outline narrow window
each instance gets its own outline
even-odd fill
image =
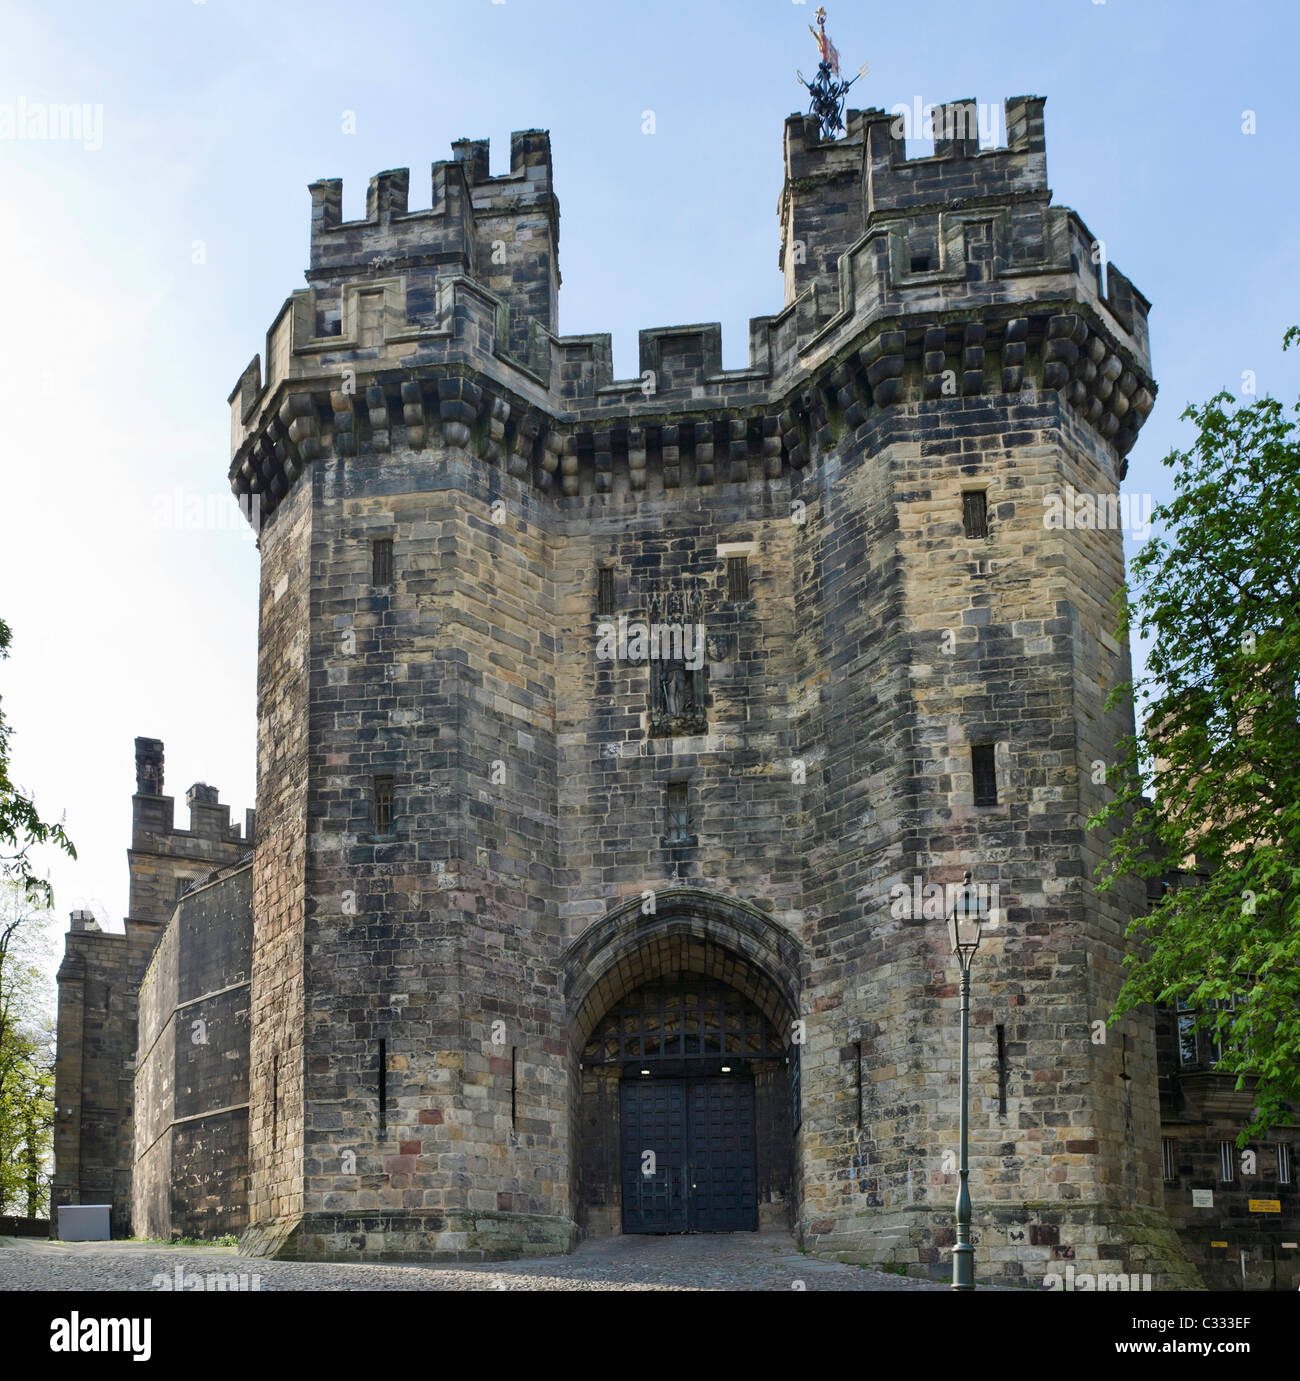
[[[1232,1183],[1235,1179],[1235,1147],[1232,1141],[1220,1141],[1220,1180],[1225,1183]]]
[[[864,1112],[863,1104],[862,1055],[863,1041],[857,1041],[856,1046],[857,1096],[857,1126],[862,1129]]]
[[[273,1055],[272,1084],[272,1147],[274,1151],[277,1145],[278,1125],[278,1055]]]
[[[965,491],[962,496],[963,506],[963,521],[966,538],[984,538],[988,537],[986,491]]]
[[[1162,1173],[1164,1181],[1172,1181],[1176,1179],[1175,1155],[1175,1141],[1170,1138],[1163,1138],[1162,1143]]]
[[[511,1047],[511,1122],[512,1128],[516,1128],[517,1108],[517,1047]]]
[[[1181,1067],[1195,1067],[1198,1062],[1198,1050],[1197,1033],[1195,1028],[1196,1014],[1191,1010],[1185,998],[1178,998],[1177,1003],[1177,1025],[1179,1061]]]
[[[597,611],[598,615],[611,615],[615,613],[614,568],[610,567],[600,567],[598,572]]]
[[[910,259],[910,266],[911,272],[915,273],[929,271],[931,267],[931,258],[927,255],[913,255]]]
[[[373,789],[374,793],[373,810],[375,832],[382,835],[391,833],[393,820],[393,780],[391,776],[375,776]]]
[[[728,598],[736,602],[749,599],[749,577],[748,558],[742,555],[727,557]]]
[[[667,836],[670,842],[685,842],[689,837],[688,791],[687,783],[669,783],[667,790],[667,805],[668,823]]]
[[[1285,1143],[1277,1143],[1276,1148],[1277,1170],[1277,1179],[1280,1184],[1289,1185],[1291,1181],[1291,1165],[1290,1146]]]
[[[997,1044],[998,1092],[999,1114],[1005,1115],[1007,1110],[1006,1102],[1007,1098],[1007,1062],[1004,1025],[999,1024],[996,1029]]]
[[[978,806],[992,806],[998,803],[994,745],[990,744],[972,745],[971,752],[974,794],[974,804]]]
[[[378,1099],[379,1135],[381,1139],[386,1135],[387,1105],[387,1072],[386,1039],[380,1038],[379,1043],[378,1072]]]
[[[393,584],[393,539],[378,539],[373,542],[372,563],[372,584],[380,586]]]

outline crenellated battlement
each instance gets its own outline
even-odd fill
[[[511,172],[494,177],[489,174],[489,141],[463,139],[453,143],[453,158],[432,164],[430,209],[409,211],[410,169],[387,170],[370,179],[365,220],[342,221],[342,180],[328,178],[311,184],[312,209],[310,266],[305,275],[316,291],[314,330],[322,336],[341,333],[344,285],[378,274],[404,273],[412,289],[413,308],[431,312],[438,278],[460,273],[500,296],[510,309],[510,340],[525,355],[530,322],[552,332],[557,326],[559,204],[553,193],[549,134],[532,129],[511,134]]]
[[[1050,204],[1041,97],[1006,101],[1007,146],[981,150],[975,102],[962,100],[934,109],[935,152],[908,159],[899,115],[881,110],[849,111],[845,137],[823,141],[816,121],[799,114],[785,121],[785,182],[778,208],[786,302],[780,312],[750,320],[748,365],[725,370],[718,323],[667,326],[641,331],[638,377],[614,380],[610,336],[556,334],[558,205],[552,190],[549,136],[541,130],[512,135],[510,173],[490,176],[488,141],[459,139],[452,160],[433,164],[431,209],[410,212],[408,170],[390,170],[371,179],[365,221],[342,222],[340,182],[314,183],[310,286],[290,296],[268,332],[265,357],[255,356],[232,393],[232,487],[257,527],[266,519],[306,465],[322,458],[443,446],[463,449],[558,497],[779,478],[818,461],[836,426],[859,424],[872,409],[972,396],[1055,390],[1114,448],[1118,473],[1155,398],[1148,353],[1147,303],[1074,211]]]

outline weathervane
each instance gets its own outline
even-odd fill
[[[846,82],[840,79],[839,54],[826,31],[826,10],[820,6],[816,12],[817,27],[808,26],[818,45],[820,61],[815,81],[807,82],[801,71],[797,72],[798,81],[809,90],[812,97],[809,113],[818,118],[823,138],[830,139],[844,129],[842,116],[845,96],[853,84],[868,71],[868,64],[864,63],[855,77]]]

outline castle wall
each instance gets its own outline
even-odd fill
[[[54,1175],[51,1194],[52,1223],[57,1226],[57,1209],[64,1204],[110,1204],[110,1232],[117,1237],[131,1234],[132,1087],[136,1042],[136,992],[140,977],[162,927],[128,920],[126,933],[99,932],[91,913],[75,912],[65,940],[65,954],[59,970],[55,1079]]]
[[[74,912],[58,977],[59,996],[55,1074],[54,1176],[51,1205],[110,1203],[110,1228],[116,1237],[132,1233],[132,1181],[134,1126],[134,1072],[137,1055],[137,999],[140,982],[179,894],[217,865],[234,863],[247,850],[256,823],[253,811],[246,814],[245,835],[229,821],[230,808],[218,802],[216,789],[199,782],[189,789],[190,830],[174,827],[174,798],[164,795],[163,743],[140,737],[135,744],[137,790],[132,799],[130,910],[122,933],[100,931],[90,912]]]
[[[937,918],[893,902],[928,884],[956,884],[969,867],[977,884],[996,889],[994,920],[972,970],[972,1154],[982,1161],[983,1250],[1003,1278],[1033,1280],[1049,1260],[1125,1253],[1136,1262],[1170,1248],[1170,1234],[1161,1221],[1152,1033],[1135,1019],[1126,1056],[1121,1033],[1095,1045],[1092,1024],[1108,1016],[1121,982],[1122,927],[1140,902],[1140,885],[1099,897],[1091,883],[1101,845],[1083,827],[1103,788],[1092,786],[1093,762],[1109,762],[1132,717],[1101,707],[1128,658],[1111,636],[1108,596],[1122,578],[1121,534],[1046,530],[1047,497],[1068,482],[1087,492],[1114,488],[1108,460],[1049,395],[1010,408],[983,398],[898,408],[874,435],[867,428],[843,450],[837,495],[824,506],[817,529],[828,548],[849,547],[848,578],[823,598],[826,658],[843,664],[826,722],[825,810],[815,834],[839,846],[817,898],[827,918],[809,938],[829,1015],[804,1052],[805,1142],[821,1154],[804,1192],[804,1231],[823,1250],[934,1268],[953,1239],[951,1207],[956,1191],[955,1039],[958,971]],[[971,744],[995,744],[999,805],[973,804]],[[961,492],[987,491],[989,537],[964,537]],[[878,555],[852,559],[855,538]],[[929,1226],[916,1233],[917,1204]]]
[[[252,923],[252,859],[183,897],[154,953],[139,990],[139,1057],[135,1078],[135,1162],[133,1184],[135,1235],[165,1239],[172,1236],[209,1237],[241,1232],[247,1223],[249,1011]]]
[[[615,1081],[578,1060],[591,1021],[633,986],[684,965],[748,991],[792,1045],[767,1094],[799,1075],[802,1108],[788,1181],[771,1171],[768,1221],[787,1209],[811,1250],[939,1273],[953,1237],[957,970],[937,915],[899,915],[895,891],[974,876],[1001,895],[977,968],[973,1044],[980,1271],[1019,1283],[1063,1258],[1154,1266],[1167,1284],[1192,1278],[1160,1205],[1152,1027],[1136,1017],[1105,1046],[1090,1039],[1118,989],[1123,924],[1141,898],[1091,887],[1100,848],[1083,823],[1102,798],[1093,772],[1132,720],[1101,706],[1128,659],[1106,630],[1122,571],[1122,534],[1052,531],[1043,512],[1061,487],[1113,493],[1153,397],[1143,299],[1112,265],[1101,276],[1083,222],[1049,202],[1040,99],[1008,103],[1009,148],[981,153],[973,139],[944,132],[933,159],[907,160],[884,112],[849,112],[845,140],[825,143],[801,116],[787,121],[782,223],[786,308],[751,323],[749,367],[723,371],[716,324],[643,331],[639,380],[612,380],[607,336],[555,336],[556,223],[545,135],[514,136],[511,175],[489,178],[485,144],[461,140],[454,164],[434,165],[434,210],[408,215],[404,169],[374,179],[365,222],[341,223],[337,182],[314,185],[311,289],[292,297],[232,395],[232,484],[262,534],[261,811],[255,894],[251,1251],[421,1259],[556,1250],[580,1232],[617,1230]],[[703,622],[709,639],[699,675],[599,653],[600,632],[620,619]],[[971,747],[995,745],[999,804],[974,804]],[[987,491],[991,532],[967,539],[961,511],[966,489]],[[688,837],[668,839],[667,789],[686,787]],[[729,597],[726,558],[748,557],[749,594]],[[392,540],[393,580],[374,585],[375,540]],[[613,613],[596,610],[601,569],[613,571]],[[391,783],[392,823],[380,831],[376,804]]]
[[[313,485],[308,482],[290,496],[275,527],[262,541],[258,677],[258,782],[259,830],[252,880],[254,926],[250,1002],[249,1131],[249,1212],[251,1222],[300,1211],[302,1199],[304,1036],[303,969],[304,965],[307,837],[307,664]]]

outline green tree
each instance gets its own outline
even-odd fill
[[[1224,392],[1182,414],[1198,428],[1190,450],[1173,450],[1163,461],[1173,472],[1174,498],[1153,514],[1162,529],[1133,561],[1122,601],[1121,632],[1153,637],[1146,676],[1137,683],[1148,710],[1111,776],[1117,793],[1090,823],[1118,830],[1100,879],[1105,888],[1121,876],[1183,874],[1128,930],[1135,942],[1115,1018],[1142,1004],[1184,1001],[1223,1048],[1219,1069],[1238,1074],[1237,1088],[1255,1086],[1256,1112],[1244,1140],[1290,1118],[1283,1105],[1300,1103],[1300,730],[1296,693],[1300,658],[1300,404],[1290,411],[1270,396],[1245,404]],[[1300,339],[1300,328],[1291,328],[1283,349]]]
[[[0,1212],[37,1217],[48,1210],[52,1151],[54,1056],[54,1026],[49,976],[54,936],[51,911],[33,906],[25,888],[17,882],[0,889]]]
[[[42,820],[33,800],[12,783],[9,776],[9,761],[11,728],[0,707],[0,880],[17,879],[29,894],[40,897],[47,905],[52,904],[53,896],[50,884],[34,874],[29,856],[32,846],[51,843],[76,859],[76,850],[60,823],[48,823]],[[8,657],[12,634],[8,625],[0,619],[0,661]]]

